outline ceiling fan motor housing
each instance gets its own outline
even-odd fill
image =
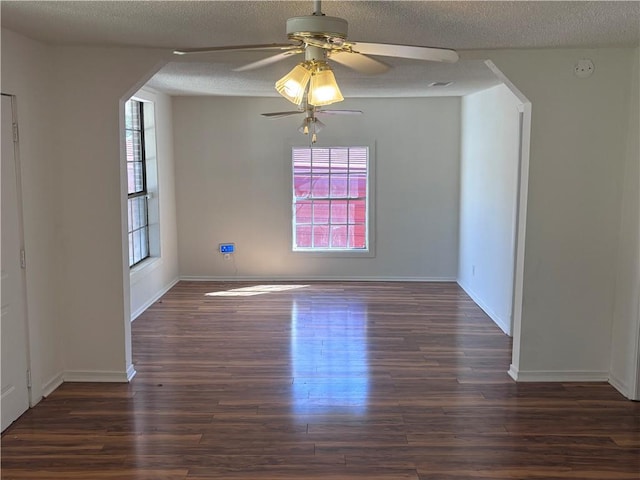
[[[341,18],[335,17],[315,15],[293,17],[288,19],[286,23],[286,27],[288,38],[293,39],[302,40],[309,37],[316,38],[323,38],[327,40],[331,43],[331,39],[338,39],[345,40],[347,36],[348,25],[347,21]]]

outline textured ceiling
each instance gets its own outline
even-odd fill
[[[533,48],[631,46],[640,44],[640,2],[559,2],[409,1],[324,1],[321,6],[324,13],[349,20],[349,40],[447,47],[462,50],[505,48]],[[112,45],[175,48],[282,42],[286,40],[284,23],[288,17],[313,13],[312,1],[88,1],[2,1],[1,21],[3,27],[47,43],[82,45]],[[354,96],[390,96],[457,95],[484,88],[497,81],[481,62],[462,61],[454,66],[383,58],[395,69],[382,75],[367,77],[336,66],[336,74],[344,94]],[[235,73],[230,69],[261,57],[252,52],[233,55],[222,54],[193,57],[168,64],[151,82],[153,86],[177,94],[273,95],[273,81],[288,71],[294,60],[251,72]],[[439,89],[425,86],[434,81],[455,81],[452,86]]]

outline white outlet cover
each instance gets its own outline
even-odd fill
[[[574,72],[577,77],[582,78],[586,78],[590,77],[593,73],[595,68],[592,60],[588,59],[580,59],[574,67]]]

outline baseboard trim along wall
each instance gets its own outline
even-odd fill
[[[133,368],[133,365],[126,371],[64,371],[63,378],[64,382],[91,382],[114,383],[127,383],[130,379],[130,372]],[[135,369],[133,374],[131,378],[135,375]]]
[[[148,300],[134,312],[131,313],[131,323],[142,314],[148,308],[170,290],[174,286],[180,281],[180,278],[176,278],[167,285],[160,290],[152,297]]]
[[[181,276],[180,281],[218,281],[231,282],[236,281],[240,282],[251,281],[272,282],[277,281],[290,282],[294,281],[298,282],[327,281],[353,281],[364,282],[368,281],[375,282],[456,282],[456,277],[355,277],[333,276],[282,276],[284,277],[271,276]]]
[[[515,380],[519,382],[605,382],[609,381],[609,371],[523,371],[517,369],[511,364],[508,374]]]
[[[627,398],[632,399],[631,391],[628,385],[613,374],[609,373],[609,383],[617,390],[623,395]]]
[[[469,296],[491,319],[506,335],[511,336],[510,327],[510,323],[509,319],[503,319],[490,308],[476,295],[474,291],[467,286],[462,282],[458,280],[457,283]]]
[[[55,375],[50,379],[42,385],[42,396],[47,397],[57,389],[64,381],[64,372],[60,372]]]
[[[90,382],[113,383],[128,383],[137,373],[132,363],[125,373],[121,372],[105,371],[67,371],[58,373],[42,385],[42,397],[46,398],[56,390],[61,385],[65,382]]]

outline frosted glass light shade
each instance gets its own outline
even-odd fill
[[[296,105],[301,105],[307,85],[312,72],[303,64],[298,64],[286,75],[276,82],[275,87],[278,92],[284,97]]]
[[[330,69],[326,68],[315,72],[311,77],[308,99],[308,103],[315,106],[321,106],[343,101],[344,99],[336,82],[334,74]]]

